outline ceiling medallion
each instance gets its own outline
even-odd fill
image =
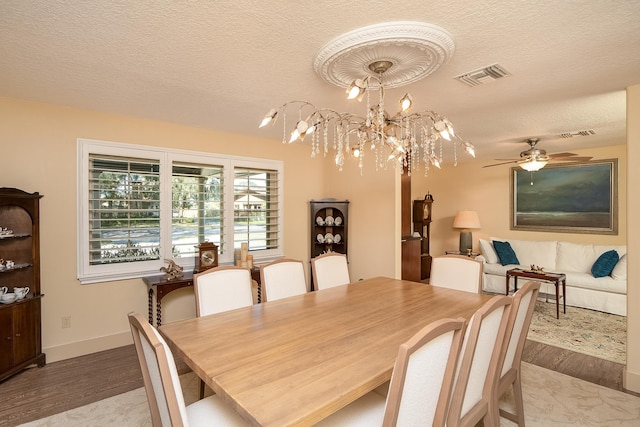
[[[317,108],[309,101],[290,101],[269,111],[259,127],[274,123],[281,115],[283,123],[283,143],[290,143],[311,136],[312,158],[322,152],[326,156],[332,148],[336,165],[342,170],[346,158],[357,158],[362,174],[366,148],[370,148],[375,158],[376,169],[385,168],[390,163],[409,173],[423,162],[426,176],[431,165],[440,169],[445,145],[453,150],[455,166],[457,162],[457,142],[468,155],[475,156],[473,145],[456,134],[450,121],[433,110],[410,112],[414,100],[408,92],[400,100],[400,111],[391,116],[385,109],[385,90],[415,82],[431,74],[450,59],[454,51],[454,40],[445,30],[434,25],[417,22],[392,22],[373,25],[352,31],[334,39],[318,51],[313,67],[320,77],[333,85],[347,89],[348,99],[366,100],[366,110],[362,116],[351,113],[341,113],[330,108]],[[287,107],[297,108],[297,121],[287,141]],[[372,105],[370,92],[378,93],[378,102]]]
[[[451,35],[441,27],[426,23],[407,21],[400,21],[375,24],[348,32],[335,38],[319,50],[313,64],[314,69],[321,78],[336,86],[345,88],[356,79],[372,73],[367,66],[376,61],[389,61],[392,65],[384,77],[386,88],[394,88],[415,82],[433,73],[441,66],[449,61],[455,50],[455,44]]]

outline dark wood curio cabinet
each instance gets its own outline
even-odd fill
[[[29,287],[29,292],[23,299],[12,301],[0,301],[0,342],[0,381],[34,364],[44,367],[46,354],[42,353],[41,334],[41,303],[40,270],[39,211],[39,201],[42,196],[37,193],[29,193],[13,188],[0,188],[0,272],[0,287],[7,287],[9,294],[17,287]]]
[[[344,254],[348,257],[348,216],[349,200],[338,201],[334,199],[310,200],[310,260],[326,252],[334,252]],[[309,275],[311,290],[315,289],[311,270]]]

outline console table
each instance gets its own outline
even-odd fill
[[[184,272],[183,277],[168,280],[164,274],[144,277],[142,278],[148,289],[148,322],[153,325],[153,314],[154,308],[153,299],[154,293],[156,296],[155,310],[156,324],[156,328],[162,325],[162,313],[161,302],[164,297],[171,292],[181,288],[193,286],[193,272]],[[260,267],[254,266],[251,270],[251,275],[253,280],[260,284]],[[258,286],[257,291],[258,304],[261,302],[261,286]]]
[[[563,311],[566,315],[566,275],[562,273],[538,272],[517,268],[506,271],[506,295],[509,295],[509,283],[510,277],[514,277],[514,292],[518,291],[517,281],[519,277],[528,278],[537,281],[544,281],[554,283],[555,287],[555,298],[557,319],[559,319],[559,288],[562,287]]]

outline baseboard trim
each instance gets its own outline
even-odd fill
[[[640,394],[640,374],[628,371],[626,365],[624,369],[623,380],[623,388],[629,391]]]
[[[128,345],[133,344],[133,340],[130,332],[124,332],[116,334],[62,345],[42,349],[46,356],[47,363],[55,362],[106,350]]]

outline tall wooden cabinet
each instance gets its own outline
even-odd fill
[[[428,193],[423,200],[413,200],[413,220],[414,232],[418,232],[421,237],[420,265],[421,275],[421,281],[429,277],[432,258],[430,254],[430,229],[432,218],[432,205],[434,200],[431,194]]]
[[[348,212],[349,200],[338,201],[334,199],[310,200],[310,220],[311,224],[310,228],[311,232],[310,239],[311,239],[310,258],[314,258],[326,252],[335,252],[344,254],[348,256]]]
[[[348,214],[349,200],[322,199],[322,200],[310,200],[310,260],[326,252],[334,252],[344,254],[348,257]],[[313,276],[311,270],[309,276],[311,290],[314,290]]]
[[[29,287],[30,291],[23,299],[11,302],[1,302],[0,310],[0,381],[33,364],[44,367],[46,355],[42,352],[41,337],[41,303],[40,272],[39,209],[39,201],[42,196],[37,193],[29,193],[13,188],[0,188],[0,287],[7,287],[9,293],[16,287]],[[14,263],[7,266],[7,260]]]

